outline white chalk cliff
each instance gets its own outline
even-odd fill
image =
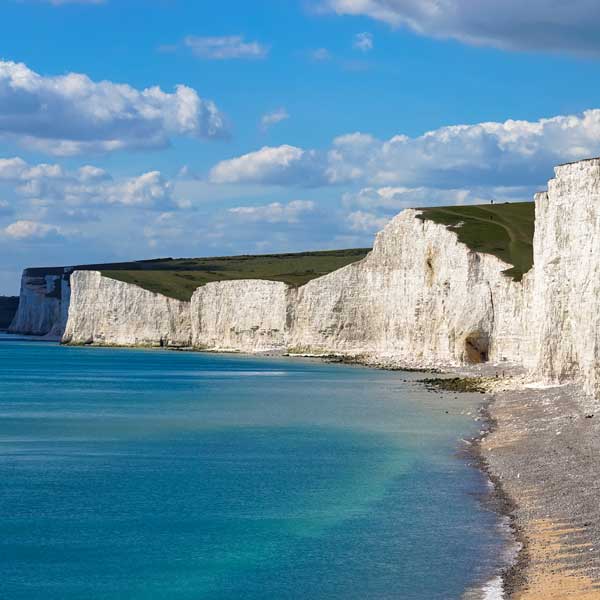
[[[159,346],[172,347],[189,346],[191,342],[190,303],[166,297],[123,282],[104,277],[98,271],[75,271],[71,276],[71,294],[66,328],[62,339],[64,343],[130,346]]]
[[[284,283],[260,280],[239,280],[209,283],[194,292],[191,302],[191,314],[192,342],[195,347],[220,351],[241,351],[248,352],[285,351],[287,344],[287,313],[293,291]]]
[[[524,361],[533,374],[545,381],[558,383],[574,379],[581,379],[588,394],[600,395],[600,158],[558,166],[555,170],[555,178],[549,182],[548,191],[536,195],[536,224],[534,240],[534,253],[535,267],[527,278],[532,281],[531,306],[528,316],[530,327],[529,336],[531,348]]]
[[[34,270],[26,270],[22,277],[19,304],[17,312],[9,328],[9,332],[46,337],[50,339],[60,340],[65,328],[68,316],[68,299],[70,295],[69,278],[67,274],[48,274],[38,273]]]
[[[288,345],[302,352],[364,354],[377,358],[391,358],[404,365],[456,364],[471,361],[510,359],[519,361],[521,354],[521,316],[523,308],[522,286],[501,273],[511,267],[493,256],[474,252],[458,241],[457,236],[442,225],[417,218],[418,211],[406,210],[392,220],[377,236],[373,251],[364,259],[307,284],[299,289],[291,311]]]
[[[378,235],[372,252],[361,260],[295,289],[282,283],[258,280],[223,281],[198,288],[189,303],[175,300],[105,277],[94,271],[75,271],[71,276],[71,295],[66,284],[61,297],[45,292],[51,283],[24,274],[20,308],[11,329],[23,333],[64,332],[63,342],[120,345],[192,346],[203,349],[250,352],[283,351],[294,353],[360,355],[365,360],[384,361],[404,366],[455,365],[475,361],[512,362],[526,365],[534,378],[555,382],[581,378],[590,393],[600,394],[600,158],[557,167],[547,193],[537,194],[533,269],[518,283],[502,272],[511,267],[490,254],[477,253],[458,241],[456,234],[444,226],[418,218],[418,211],[408,209],[396,217]]]

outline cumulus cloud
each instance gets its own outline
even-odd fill
[[[575,0],[571,2],[557,2],[549,0],[529,0],[525,2],[518,0],[479,0],[475,2],[471,0],[325,0],[324,5],[330,10],[342,15],[360,15],[386,22],[395,27],[405,26],[419,34],[442,39],[455,39],[468,44],[491,46],[503,49],[520,50],[564,51],[574,53],[600,55],[600,38],[597,33],[600,22],[600,4],[595,0]]]
[[[268,55],[269,49],[267,46],[255,41],[250,42],[245,40],[244,36],[238,35],[232,36],[210,37],[187,36],[184,40],[184,43],[192,52],[196,56],[203,59],[217,60],[240,59],[263,59]]]
[[[51,238],[61,238],[60,228],[56,226],[39,222],[27,220],[19,220],[9,225],[2,230],[6,237],[16,240],[45,240]]]
[[[267,113],[261,117],[261,129],[266,132],[270,127],[290,118],[290,116],[285,108],[281,108],[274,111]]]
[[[41,206],[56,205],[64,207],[115,205],[155,209],[161,209],[179,207],[183,203],[174,199],[172,183],[164,178],[159,171],[148,172],[139,176],[114,180],[112,176],[102,169],[88,164],[74,171],[66,171],[58,165],[48,164],[30,165],[20,157],[0,160],[0,182],[12,182],[18,195]]]
[[[351,231],[364,234],[371,234],[381,230],[390,219],[403,210],[409,208],[423,208],[427,206],[441,206],[475,204],[486,204],[493,200],[498,203],[530,200],[537,188],[532,187],[477,187],[470,189],[442,189],[427,187],[410,188],[385,186],[380,188],[368,187],[352,192],[346,192],[342,197],[342,206],[350,211],[346,216],[346,224]]]
[[[348,223],[351,230],[364,233],[374,233],[382,229],[390,219],[390,217],[384,217],[371,213],[363,211],[356,211],[349,214],[347,218]]]
[[[218,138],[228,134],[225,118],[212,101],[202,99],[195,90],[179,84],[171,94],[156,87],[139,90],[125,84],[118,84],[108,81],[95,82],[85,75],[73,73],[51,77],[42,76],[21,63],[0,61],[0,138],[15,140],[26,148],[58,156],[69,156],[90,152],[96,153],[127,149],[166,147],[173,136],[184,135],[202,138]]]
[[[264,147],[257,151],[232,159],[220,162],[211,171],[209,177],[212,183],[264,183],[280,185],[299,183],[307,185],[322,183],[324,174],[320,168],[317,153],[289,145],[283,145],[278,147]]]
[[[387,140],[380,140],[368,134],[354,133],[335,138],[327,151],[307,150],[292,146],[269,147],[217,164],[211,172],[211,180],[217,183],[245,183],[315,185],[338,184],[354,182],[378,186],[425,186],[445,188],[485,185],[533,185],[545,182],[555,164],[600,154],[600,109],[593,109],[578,115],[559,116],[531,122],[513,120],[444,127],[416,137],[396,135]]]
[[[485,203],[492,199],[500,200],[506,198],[513,198],[509,191],[515,193],[522,193],[525,199],[530,195],[530,191],[519,188],[500,189],[496,188],[476,189],[440,189],[422,186],[415,188],[385,186],[379,188],[371,187],[363,188],[356,192],[347,192],[342,195],[342,204],[347,207],[357,207],[362,209],[377,210],[394,214],[405,208],[414,208],[435,205],[457,205],[479,203]]]
[[[277,223],[294,223],[298,222],[301,216],[315,210],[315,203],[311,201],[301,200],[295,200],[284,204],[277,202],[266,205],[237,207],[229,209],[229,213],[241,220],[245,221]]]
[[[362,32],[355,35],[353,46],[354,48],[363,52],[368,52],[372,50],[374,46],[373,37],[372,33],[366,32]]]

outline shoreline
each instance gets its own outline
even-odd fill
[[[350,356],[339,354],[303,354],[276,352],[232,352],[238,355],[298,358],[390,370],[442,375],[439,379],[453,380],[455,386],[445,391],[486,394],[478,408],[482,427],[480,433],[469,440],[470,446],[463,451],[474,467],[483,472],[491,485],[489,496],[480,500],[507,522],[514,548],[513,558],[503,570],[479,588],[480,597],[510,600],[600,600],[600,502],[594,501],[600,492],[600,462],[590,458],[596,453],[600,458],[600,406],[595,420],[593,400],[585,396],[578,385],[537,386],[528,382],[521,368],[508,364],[496,365],[488,364],[460,367],[449,365],[399,365],[392,357]],[[231,352],[216,349],[122,346],[91,344],[90,347],[149,349],[223,354]],[[431,391],[444,391],[435,387],[438,379],[423,379],[418,382]],[[470,382],[461,389],[461,382]]]
[[[440,393],[451,391],[455,393],[486,394],[477,407],[480,430],[478,434],[464,441],[467,445],[458,451],[472,468],[476,469],[484,475],[489,485],[489,490],[479,498],[480,503],[496,514],[499,520],[498,527],[504,530],[506,537],[505,543],[506,563],[489,579],[475,587],[466,591],[463,600],[467,598],[476,598],[480,600],[511,600],[524,583],[524,574],[528,568],[527,547],[527,539],[515,515],[517,504],[504,488],[501,478],[494,472],[487,460],[483,448],[486,438],[498,430],[498,423],[489,410],[495,400],[494,384],[498,382],[482,375],[489,375],[490,365],[479,365],[479,367],[463,367],[447,369],[440,378],[424,379],[420,381],[429,391]]]
[[[469,440],[465,453],[491,484],[490,496],[481,500],[502,518],[506,518],[515,550],[512,561],[500,572],[500,582],[489,581],[479,589],[479,598],[517,600],[600,600],[600,500],[600,441],[600,407],[594,399],[584,394],[579,384],[541,385],[529,380],[522,369],[500,367],[508,373],[508,377],[490,377],[497,366],[486,365],[445,369],[445,375],[451,379],[462,378],[467,392],[477,380],[486,393],[478,412],[482,423],[480,434]]]
[[[493,485],[498,513],[508,517],[514,540],[520,546],[514,561],[502,574],[505,600],[592,600],[600,598],[600,505],[596,500],[600,487],[600,466],[594,458],[600,451],[600,414],[594,419],[593,400],[585,396],[578,385],[536,386],[517,378],[499,381],[490,388],[491,399],[482,407],[486,428],[473,442],[471,450],[476,464],[489,478]]]
[[[529,567],[527,552],[527,539],[524,531],[517,519],[515,513],[518,507],[515,501],[506,491],[501,480],[489,465],[484,452],[483,447],[486,437],[497,431],[498,423],[490,414],[490,406],[494,401],[493,397],[484,402],[480,407],[480,413],[484,426],[484,431],[472,440],[468,453],[474,463],[473,466],[482,472],[487,478],[491,486],[490,497],[484,500],[500,518],[505,518],[513,547],[512,551],[513,555],[508,564],[498,575],[500,599],[509,600],[524,585],[525,573]]]

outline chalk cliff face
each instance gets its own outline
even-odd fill
[[[17,312],[9,328],[9,332],[41,336],[45,336],[50,339],[61,339],[66,324],[69,298],[70,294],[69,279],[66,274],[48,274],[40,273],[35,270],[25,270],[22,278],[19,304]]]
[[[248,351],[285,350],[296,353],[361,355],[373,359],[388,358],[404,365],[454,364],[492,360],[520,361],[522,344],[523,287],[501,273],[510,266],[492,256],[471,252],[444,226],[418,219],[418,211],[408,210],[397,217],[378,235],[374,250],[364,259],[293,290],[282,283],[254,280],[211,283],[197,290],[192,299],[192,344],[201,348]]]
[[[97,271],[75,271],[71,276],[71,296],[66,328],[63,338],[63,343],[132,346],[189,346],[191,341],[190,304],[147,291],[139,287],[104,277]]]
[[[587,391],[600,396],[600,158],[557,167],[547,191],[537,195],[533,269],[518,283],[502,273],[511,266],[492,256],[471,251],[446,227],[418,217],[418,211],[408,209],[396,217],[378,235],[372,252],[364,259],[296,288],[270,281],[246,280],[211,283],[196,290],[190,303],[174,300],[90,271],[75,271],[68,286],[68,275],[41,275],[35,270],[24,272],[19,309],[10,330],[45,335],[64,335],[63,342],[126,345],[183,346],[229,351],[287,351],[296,353],[361,355],[366,360],[384,360],[407,366],[453,365],[484,360],[525,364],[534,378],[553,383],[581,378]]]
[[[278,282],[251,280],[216,282],[197,289],[190,303],[173,300],[128,284],[103,277],[97,272],[76,271],[72,276],[72,293],[64,342],[122,345],[189,345],[204,349],[251,352],[288,351],[297,353],[362,355],[367,360],[385,359],[408,366],[452,365],[486,360],[520,362],[527,344],[524,340],[524,316],[528,302],[524,287],[503,274],[510,266],[492,256],[469,251],[447,227],[418,218],[418,211],[407,210],[394,219],[377,237],[373,251],[364,259],[295,289]]]
[[[526,301],[522,286],[501,273],[510,266],[492,256],[469,251],[447,227],[418,219],[418,211],[407,210],[394,219],[377,237],[374,249],[366,258],[296,289],[279,282],[246,280],[211,283],[196,290],[190,303],[177,301],[101,275],[93,271],[75,271],[71,276],[70,295],[54,303],[45,296],[40,314],[47,322],[45,328],[63,334],[63,342],[83,344],[174,346],[192,345],[204,349],[251,352],[286,351],[299,353],[360,355],[368,360],[388,359],[407,366],[451,365],[488,360],[521,361],[523,341],[522,315]],[[14,330],[31,333],[31,324],[18,322]],[[31,296],[32,282],[24,278],[25,297]],[[34,316],[39,310],[33,305],[31,312]]]
[[[259,280],[240,280],[210,283],[196,290],[191,301],[192,344],[196,347],[224,351],[236,350],[245,352],[282,351],[287,347],[287,313],[295,293],[284,283]]]
[[[521,356],[521,320],[524,301],[521,285],[501,273],[511,267],[493,256],[470,251],[445,226],[417,219],[418,211],[406,210],[390,222],[377,236],[373,250],[365,259],[309,283],[298,290],[298,299],[291,311],[290,346],[306,352],[340,352],[388,357],[406,365],[451,364],[505,359],[518,362]]]
[[[533,325],[531,333],[531,350],[525,361],[535,376],[550,382],[561,382],[576,378],[582,378],[587,392],[600,395],[600,159],[595,159],[560,166],[555,169],[555,178],[549,181],[548,192],[536,196],[536,227],[534,241],[534,254],[535,268],[530,276],[533,282],[529,320]]]

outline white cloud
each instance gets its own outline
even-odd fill
[[[168,181],[157,171],[148,172],[139,176],[114,180],[111,175],[102,169],[89,165],[84,166],[75,171],[67,172],[57,165],[48,164],[30,165],[20,158],[0,159],[0,182],[14,183],[16,192],[20,196],[42,206],[60,206],[65,207],[115,205],[155,209],[174,208],[181,207],[184,203],[174,199],[172,183]]]
[[[342,195],[342,202],[344,206],[371,210],[377,210],[394,214],[406,208],[415,208],[433,205],[457,205],[489,202],[491,198],[500,200],[506,197],[513,197],[504,190],[499,190],[495,188],[488,188],[484,190],[456,189],[438,189],[424,186],[415,188],[385,186],[378,188],[371,187],[363,188],[357,192],[348,192]],[[529,190],[525,191],[520,188],[515,189],[511,188],[510,192],[523,193],[526,200],[531,194]]]
[[[380,188],[368,187],[355,192],[346,192],[342,197],[342,205],[351,211],[346,215],[346,222],[349,229],[357,233],[371,234],[381,230],[390,219],[403,210],[409,208],[421,208],[429,206],[444,206],[474,204],[487,204],[493,199],[496,203],[532,200],[536,187],[476,187],[472,189],[440,189],[428,187],[411,188],[386,186]]]
[[[285,108],[281,108],[274,111],[267,113],[261,117],[261,128],[265,131],[269,129],[270,127],[290,118],[290,116]]]
[[[269,51],[268,47],[256,41],[245,41],[244,37],[240,35],[233,36],[207,37],[187,36],[184,40],[184,44],[199,58],[216,60],[239,59],[243,58],[248,59],[261,59],[266,57]]]
[[[595,0],[578,0],[571,2],[558,2],[551,0],[501,0],[393,0],[324,0],[325,7],[341,15],[367,16],[390,24],[395,27],[403,26],[423,35],[444,39],[455,39],[468,44],[491,46],[504,49],[525,50],[561,51],[600,55],[600,38],[597,33],[600,22],[600,4]]]
[[[323,173],[319,172],[316,153],[288,145],[284,145],[277,147],[264,147],[257,151],[232,159],[219,162],[211,171],[209,177],[212,183],[265,183],[281,185],[300,182],[307,185],[322,181]]]
[[[382,229],[389,221],[391,217],[384,217],[371,213],[363,211],[356,211],[351,213],[347,217],[347,219],[350,229],[354,231],[366,233],[374,233]]]
[[[19,220],[9,225],[3,229],[4,235],[15,240],[42,240],[54,237],[55,238],[60,237],[61,233],[59,228],[56,226],[28,220]]]
[[[372,33],[366,32],[362,32],[355,35],[353,46],[354,48],[363,52],[368,52],[372,50],[374,46],[373,37]]]
[[[244,221],[278,223],[296,223],[303,214],[313,212],[315,208],[315,203],[311,201],[299,200],[295,200],[284,204],[277,202],[266,205],[237,207],[229,209],[229,213]]]
[[[559,163],[600,155],[600,109],[593,109],[578,115],[559,116],[532,122],[509,120],[502,123],[494,122],[444,127],[416,137],[396,135],[384,141],[362,132],[336,137],[328,151],[307,150],[292,146],[269,147],[217,164],[211,172],[211,180],[216,183],[246,183],[312,185],[356,182],[366,185],[449,188],[488,185],[524,185],[543,184],[551,173],[552,167]]]
[[[94,82],[85,75],[72,73],[53,77],[42,76],[20,63],[0,61],[0,138],[15,140],[26,148],[58,156],[68,156],[91,152],[108,152],[124,149],[153,148],[167,146],[172,136],[183,135],[208,138],[222,137],[227,134],[226,120],[212,101],[202,99],[194,89],[179,84],[173,93],[167,93],[156,87],[139,90],[125,84],[118,84],[108,81]]]
[[[105,186],[100,186],[100,190],[93,190],[93,195],[100,200],[112,204],[121,204],[129,206],[134,206],[153,207],[170,205],[173,201],[171,184],[162,177],[161,173],[157,171],[152,171],[139,176],[127,179],[126,180]]]

